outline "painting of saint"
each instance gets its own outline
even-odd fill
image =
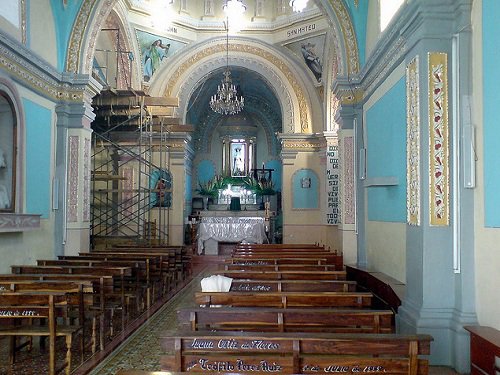
[[[159,67],[160,63],[167,55],[170,48],[170,44],[164,45],[161,39],[156,39],[143,53],[143,69],[144,81],[147,83]]]
[[[176,53],[186,46],[187,44],[167,37],[153,34],[140,30],[136,30],[137,39],[141,54],[141,59],[144,82],[150,82],[153,76],[160,68],[162,63],[171,58]]]

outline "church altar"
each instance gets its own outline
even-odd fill
[[[244,241],[254,243],[260,243],[267,242],[267,238],[265,230],[265,221],[264,217],[250,216],[206,216],[201,218],[198,230],[198,254],[204,253],[208,255],[218,255],[218,242],[239,242]]]

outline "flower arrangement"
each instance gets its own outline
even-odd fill
[[[216,181],[216,180],[215,176],[213,179],[210,179],[203,183],[201,182],[198,183],[198,187],[196,190],[197,193],[202,196],[212,197],[216,197],[218,193],[218,189]]]
[[[199,182],[196,191],[200,196],[217,197],[218,193],[218,190],[224,189],[229,185],[244,185],[245,189],[252,191],[259,196],[272,195],[277,194],[272,180],[260,179],[260,180],[254,177],[250,177],[244,178],[221,175],[217,175],[205,182]]]
[[[272,180],[260,179],[261,180],[252,177],[245,179],[246,190],[251,190],[255,192],[259,196],[272,195],[276,194],[276,190],[274,188],[274,184]]]

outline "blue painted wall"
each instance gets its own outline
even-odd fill
[[[52,137],[51,130],[52,119],[50,110],[35,103],[27,99],[23,99],[23,103],[25,116],[26,158],[26,164],[25,168],[26,172],[26,212],[32,214],[41,214],[43,218],[48,218],[50,210],[51,196],[51,179],[50,175],[51,161],[51,151],[52,147],[51,142]]]
[[[377,186],[368,188],[368,221],[406,222],[406,90],[405,79],[402,78],[375,104],[366,112],[367,146],[367,178],[380,177],[389,177],[394,176],[398,178],[399,184],[395,186]]]
[[[275,191],[281,191],[282,189],[282,165],[280,161],[276,160],[272,160],[265,163],[265,167],[270,169],[274,169],[274,171],[272,171],[272,180],[274,187]]]
[[[301,169],[294,174],[292,178],[292,194],[293,198],[292,207],[294,209],[315,209],[319,207],[319,180],[317,176],[312,169]],[[310,187],[306,188],[302,187],[302,179],[310,179]]]
[[[70,37],[75,19],[82,4],[83,0],[74,0],[68,1],[65,7],[62,0],[50,0],[53,13],[57,42],[58,70],[63,71]]]
[[[364,66],[365,60],[366,32],[366,27],[368,12],[368,5],[369,1],[365,0],[359,1],[357,7],[354,3],[354,0],[345,0],[350,13],[353,25],[355,30],[358,47],[360,67]]]
[[[500,127],[498,115],[498,108],[500,101],[500,92],[497,87],[500,81],[500,71],[497,64],[500,60],[500,40],[498,36],[500,33],[500,25],[499,21],[500,9],[500,1],[496,0],[483,0],[482,4],[483,8],[483,28],[482,32],[483,42],[483,103],[484,151],[484,192],[485,224],[488,227],[500,227],[500,196],[499,192],[500,180],[500,170],[499,166],[500,162]]]
[[[212,161],[208,160],[203,160],[198,163],[197,167],[197,171],[198,181],[195,182],[196,188],[198,185],[198,183],[204,183],[211,179],[215,176],[215,169]]]

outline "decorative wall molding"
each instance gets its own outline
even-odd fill
[[[82,102],[88,78],[84,79],[80,76],[72,77],[59,73],[44,60],[40,59],[24,46],[4,35],[0,33],[0,69],[4,70],[18,82],[24,86],[54,101]]]
[[[68,136],[68,168],[67,193],[68,191],[67,200],[67,222],[76,222],[78,218],[78,193],[79,171],[79,136]]]
[[[0,233],[13,232],[21,232],[33,230],[40,229],[40,215],[27,214],[11,213],[0,213]]]
[[[90,222],[90,199],[91,193],[90,189],[91,181],[91,142],[90,138],[84,137],[83,154],[83,171],[84,175],[83,177],[84,181],[83,190],[83,222]]]
[[[291,70],[283,56],[280,56],[254,44],[250,44],[246,41],[232,39],[229,44],[229,51],[232,52],[232,56],[239,54],[238,58],[232,58],[232,63],[237,63],[243,61],[259,64],[263,67],[267,64],[258,63],[259,58],[269,63],[267,69],[276,70],[277,76],[282,76],[281,81],[285,82],[282,78],[286,78],[286,86],[291,87],[298,105],[299,119],[301,132],[306,133],[310,132],[312,128],[309,117],[309,102],[302,86],[297,79],[297,73]],[[226,45],[225,40],[220,39],[209,42],[205,42],[203,46],[209,46],[184,57],[184,59],[168,77],[168,83],[164,90],[164,96],[174,96],[181,86],[184,79],[188,76],[187,71],[192,72],[193,66],[202,65],[202,61],[207,59],[214,55],[220,55],[216,59],[211,61],[211,65],[217,63],[221,66],[225,66],[225,58],[220,57],[226,55]],[[159,79],[159,75],[155,78]]]
[[[430,225],[441,226],[449,225],[449,210],[450,206],[449,197],[449,135],[448,112],[448,82],[447,53],[432,52],[428,54],[429,110],[429,168],[430,174],[429,183]]]
[[[355,224],[355,186],[354,179],[355,175],[354,166],[354,137],[352,136],[342,137],[341,150],[343,156],[341,159],[341,183],[343,187],[341,190],[341,202],[343,202],[341,210],[341,220],[343,224]]]
[[[418,55],[410,61],[406,68],[406,89],[407,111],[407,224],[420,226],[420,210],[421,204],[420,191],[421,187],[420,174],[420,123],[419,76],[419,60]]]
[[[353,75],[358,73],[360,69],[359,56],[356,34],[351,19],[350,15],[343,1],[341,0],[328,0],[333,9],[342,30],[342,34],[344,39],[344,44],[347,62],[347,75]]]

